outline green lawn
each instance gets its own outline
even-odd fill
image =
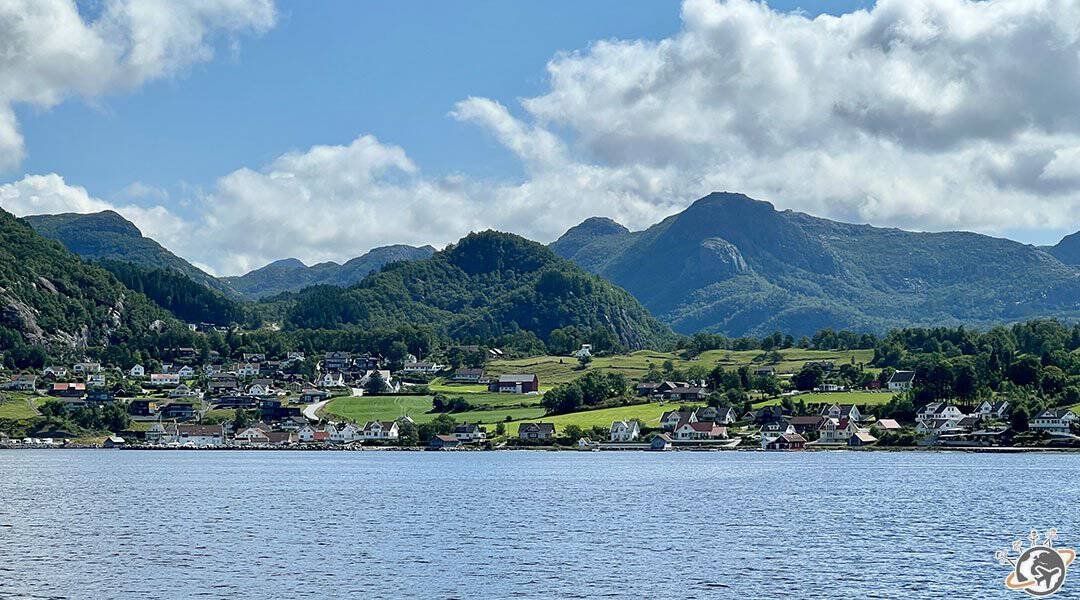
[[[432,406],[430,396],[365,396],[337,398],[326,405],[323,410],[325,414],[361,423],[371,420],[392,420],[406,414],[419,423],[429,422],[439,414],[429,412]],[[508,394],[484,394],[484,409],[450,414],[458,422],[496,423],[505,420],[508,415],[515,420],[533,419],[542,416],[544,411],[539,405],[539,397]],[[520,406],[523,401],[530,406]],[[470,396],[468,401],[473,402],[474,398]]]
[[[894,393],[884,392],[852,391],[854,392],[829,392],[805,394],[793,397],[793,401],[797,402],[801,400],[808,404],[826,403],[849,404],[855,404],[861,406],[871,406],[887,404],[893,397]],[[780,404],[781,400],[777,397],[765,401],[753,403],[755,408]]]
[[[6,394],[0,400],[0,418],[13,419],[29,419],[39,416],[39,412],[34,407],[40,405],[39,398],[34,398],[21,394]]]
[[[549,417],[527,419],[521,422],[536,422],[540,421],[555,423],[557,435],[568,425],[576,425],[584,429],[588,429],[594,426],[609,428],[613,421],[636,419],[644,425],[651,427],[659,427],[659,420],[664,412],[677,409],[681,406],[701,406],[701,403],[676,403],[668,402],[663,404],[653,403],[585,411]],[[516,436],[520,422],[507,423],[507,435]]]
[[[671,360],[677,368],[684,369],[695,364],[710,369],[719,364],[726,369],[736,369],[742,366],[759,367],[772,366],[780,373],[795,373],[808,361],[831,361],[837,364],[850,363],[853,357],[856,363],[868,363],[873,357],[873,350],[833,351],[789,349],[780,351],[781,361],[774,363],[764,362],[762,351],[738,351],[716,350],[705,352],[691,360],[684,360],[675,354],[645,350],[626,355],[596,357],[585,370],[580,370],[578,361],[570,357],[543,356],[511,360],[498,360],[489,362],[486,369],[490,376],[512,373],[535,373],[539,377],[542,387],[572,381],[588,371],[619,372],[632,379],[637,379],[647,373],[651,364],[660,369],[665,361]],[[879,369],[868,368],[873,373]]]

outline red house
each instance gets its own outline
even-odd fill
[[[510,374],[501,376],[489,383],[489,391],[505,393],[530,393],[539,391],[539,386],[538,377],[534,374]]]

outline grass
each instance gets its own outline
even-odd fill
[[[820,350],[787,349],[779,351],[781,361],[773,363],[763,362],[764,351],[741,351],[715,350],[705,352],[689,361],[673,353],[644,350],[625,355],[597,357],[582,371],[579,367],[578,361],[570,357],[542,356],[523,359],[490,361],[486,368],[489,376],[512,373],[536,373],[544,386],[572,381],[588,371],[615,372],[621,373],[632,379],[638,379],[647,373],[651,364],[661,369],[664,362],[670,360],[678,369],[685,369],[691,366],[699,366],[710,369],[719,364],[730,371],[742,366],[759,367],[772,366],[781,374],[797,372],[808,361],[831,361],[839,365],[843,363],[868,363],[873,357],[873,350],[830,351]],[[871,372],[878,372],[873,368],[866,368]]]
[[[21,394],[4,395],[0,401],[0,418],[20,420],[25,419],[30,419],[39,416],[36,406],[40,405],[36,398]]]
[[[536,422],[540,421],[555,423],[557,435],[567,426],[576,425],[586,430],[597,425],[607,429],[613,421],[636,419],[644,425],[651,427],[659,427],[662,414],[668,411],[677,409],[681,406],[701,406],[701,403],[651,403],[585,411],[542,418],[527,419],[521,422],[507,423],[507,435],[516,437],[519,424],[523,422]]]
[[[344,397],[333,400],[321,410],[324,414],[361,423],[372,420],[393,420],[406,413],[418,423],[430,422],[439,414],[430,412],[432,405],[430,396],[364,396],[362,397]],[[458,422],[496,423],[505,420],[507,416],[514,420],[534,419],[543,415],[544,411],[539,405],[539,397],[507,394],[485,394],[483,399],[489,402],[483,409],[449,414]],[[470,403],[474,402],[474,398],[469,396]],[[523,402],[530,405],[521,406]]]
[[[889,392],[852,391],[854,392],[828,392],[805,394],[794,397],[793,402],[801,400],[808,404],[826,403],[849,404],[855,404],[861,406],[873,406],[886,404],[893,398],[894,394]],[[780,398],[774,398],[767,400],[753,403],[755,408],[782,403]]]

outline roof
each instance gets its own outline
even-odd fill
[[[876,426],[882,429],[889,430],[897,429],[901,429],[900,425],[897,421],[893,419],[884,418],[876,420]]]
[[[789,443],[805,443],[806,439],[801,435],[797,433],[785,433],[778,437],[773,443],[780,441],[783,441]]]
[[[915,376],[915,371],[898,370],[893,373],[888,382],[889,383],[909,383],[913,381]]]
[[[498,383],[525,383],[534,381],[538,377],[534,374],[508,374],[504,375],[500,375],[498,379]]]
[[[180,424],[175,427],[178,434],[192,436],[216,436],[221,435],[222,431],[221,427],[217,425]]]
[[[519,426],[519,432],[524,431],[528,432],[533,431],[544,433],[554,433],[555,429],[555,425],[553,423],[543,422],[538,423],[524,423]]]
[[[721,427],[712,422],[704,421],[706,422],[700,421],[696,422],[689,422],[681,424],[679,428],[689,425],[695,432],[703,432],[710,433],[717,429],[721,429]]]
[[[483,368],[458,368],[453,372],[453,376],[481,376],[485,373]]]
[[[434,436],[433,442],[435,438],[436,439],[442,442],[447,443],[458,443],[458,439],[451,435],[442,434],[438,434]]]
[[[852,434],[852,436],[865,443],[869,443],[876,442],[878,438],[876,438],[868,432],[864,431],[858,431]]]

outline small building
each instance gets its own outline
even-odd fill
[[[458,383],[481,383],[485,378],[485,370],[482,368],[459,368],[454,371],[449,380]]]
[[[798,433],[784,433],[766,444],[766,450],[781,450],[788,451],[805,449],[806,439]]]
[[[653,437],[652,441],[650,443],[650,450],[661,451],[669,450],[672,448],[673,444],[672,438],[666,434],[662,433]]]
[[[915,371],[899,370],[893,373],[887,382],[887,389],[890,391],[904,391],[912,389],[915,378]]]
[[[403,372],[408,373],[434,374],[443,369],[443,365],[434,362],[418,361],[416,362],[406,362],[403,366]]]
[[[519,440],[529,442],[545,442],[553,440],[555,433],[555,425],[552,423],[541,422],[539,423],[523,423],[519,426],[518,433]]]
[[[883,418],[876,421],[873,426],[874,427],[883,432],[895,433],[902,430],[902,426],[894,419]]]
[[[578,359],[585,358],[592,358],[592,348],[591,344],[581,344],[580,348],[572,354],[573,357]]]
[[[627,421],[614,421],[610,428],[610,442],[628,442],[637,440],[640,435],[640,426],[636,420],[631,420]]]
[[[538,377],[534,374],[508,374],[506,375],[501,375],[489,385],[489,391],[504,393],[516,393],[520,394],[531,393],[537,393],[539,390],[539,384]]]
[[[860,430],[852,434],[848,441],[849,446],[854,447],[869,446],[875,444],[878,440],[869,432]]]
[[[460,446],[462,442],[458,438],[453,435],[441,434],[436,434],[429,442],[429,447],[433,449],[443,449],[456,448]]]
[[[483,442],[487,440],[486,429],[478,424],[465,423],[455,426],[451,433],[458,440],[463,443],[470,443]]]
[[[103,443],[103,448],[121,448],[125,447],[126,443],[125,439],[121,437],[114,435],[109,435]]]

